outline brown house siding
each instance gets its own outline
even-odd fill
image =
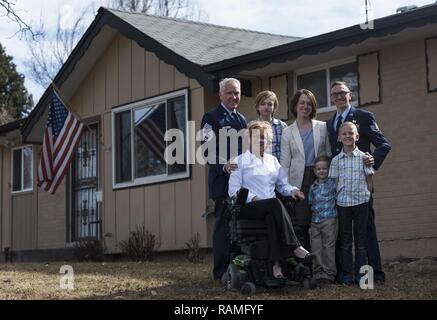
[[[195,232],[200,232],[202,246],[207,246],[206,222],[201,216],[206,208],[205,166],[192,165],[192,179],[188,180],[121,190],[112,191],[112,134],[111,109],[118,105],[188,87],[190,88],[190,106],[191,120],[195,120],[197,127],[204,112],[203,89],[198,83],[187,78],[173,67],[158,59],[153,53],[147,52],[132,41],[122,36],[116,36],[103,56],[90,73],[72,99],[72,106],[82,119],[100,115],[104,146],[101,151],[101,183],[103,190],[102,216],[103,220],[103,233],[108,252],[119,252],[119,244],[121,240],[126,240],[135,227],[144,222],[147,228],[158,237],[161,250],[172,250],[186,248],[185,244]]]
[[[435,185],[437,178],[437,171],[435,167],[437,144],[437,129],[435,125],[437,98],[437,94],[427,92],[424,42],[422,38],[417,40],[381,50],[382,104],[367,108],[376,114],[379,124],[391,143],[392,149],[385,164],[375,177],[376,190],[375,199],[377,214],[377,223],[384,256],[400,255],[416,257],[430,255],[437,256],[437,192]],[[418,245],[424,241],[429,244]]]

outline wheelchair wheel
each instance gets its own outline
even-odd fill
[[[303,285],[305,289],[311,290],[316,288],[317,287],[317,283],[315,278],[304,278],[303,281]]]
[[[303,283],[304,288],[307,289],[307,290],[311,288],[310,279],[308,278],[304,278]]]
[[[239,290],[241,287],[240,275],[240,271],[238,267],[234,264],[232,263],[228,265],[227,276],[227,280],[226,289],[228,290],[235,289]]]
[[[317,281],[313,276],[310,280],[310,289],[315,289],[317,286]]]
[[[256,291],[256,287],[254,283],[250,282],[245,282],[241,287],[241,292],[244,294],[254,294]]]

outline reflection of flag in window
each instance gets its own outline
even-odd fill
[[[75,117],[71,114],[55,91],[53,91],[51,103],[49,109],[48,118],[44,133],[43,147],[40,155],[38,171],[38,186],[51,193],[54,194],[59,185],[62,181],[67,171],[69,165],[73,157],[81,136],[84,130],[84,125]]]
[[[148,112],[139,120],[135,126],[135,131],[137,135],[148,149],[154,154],[157,160],[164,163],[164,154],[166,146],[164,139],[164,134],[161,129],[151,117],[153,115],[159,110],[157,105]]]

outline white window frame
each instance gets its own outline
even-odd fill
[[[31,192],[33,191],[34,183],[34,152],[33,145],[25,145],[17,147],[11,148],[11,177],[10,186],[11,194],[17,194],[27,192]],[[31,174],[31,187],[27,189],[15,190],[16,191],[13,190],[14,172],[14,151],[19,149],[21,150],[25,148],[29,148],[30,147],[31,149],[31,166],[30,170]],[[21,186],[23,189],[24,183],[24,174],[23,169],[24,161],[23,152],[21,152]]]
[[[330,76],[330,68],[358,61],[355,56],[354,57],[350,57],[343,59],[332,61],[331,62],[305,68],[297,69],[294,74],[294,92],[298,91],[297,86],[297,76],[317,71],[325,70],[327,77],[326,85],[327,91],[327,100],[331,105],[327,107],[318,108],[316,113],[321,114],[334,111],[336,110],[336,106],[331,104],[330,93],[331,89]],[[358,101],[356,101],[351,103],[351,106],[356,107],[358,106]],[[357,71],[357,79],[358,77],[358,69]]]
[[[191,149],[190,140],[191,142],[190,131],[188,124],[189,119],[188,88],[180,90],[143,100],[131,103],[121,107],[112,110],[112,183],[113,189],[120,189],[144,185],[166,182],[188,178],[190,177],[189,152]],[[185,152],[186,156],[186,168],[185,172],[168,176],[168,173],[151,177],[135,178],[135,167],[134,163],[135,159],[134,132],[134,113],[135,109],[139,109],[148,105],[163,103],[167,104],[167,101],[174,98],[180,97],[184,95],[185,101],[185,115],[187,123],[185,135],[186,144],[186,148]],[[116,183],[116,167],[115,163],[117,150],[115,144],[115,115],[128,110],[132,111],[131,112],[131,174],[132,180],[129,182]]]

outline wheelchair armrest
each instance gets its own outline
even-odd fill
[[[241,205],[245,204],[248,196],[249,190],[246,188],[242,187],[237,193],[236,197],[235,198],[235,204],[238,205],[242,206]]]

